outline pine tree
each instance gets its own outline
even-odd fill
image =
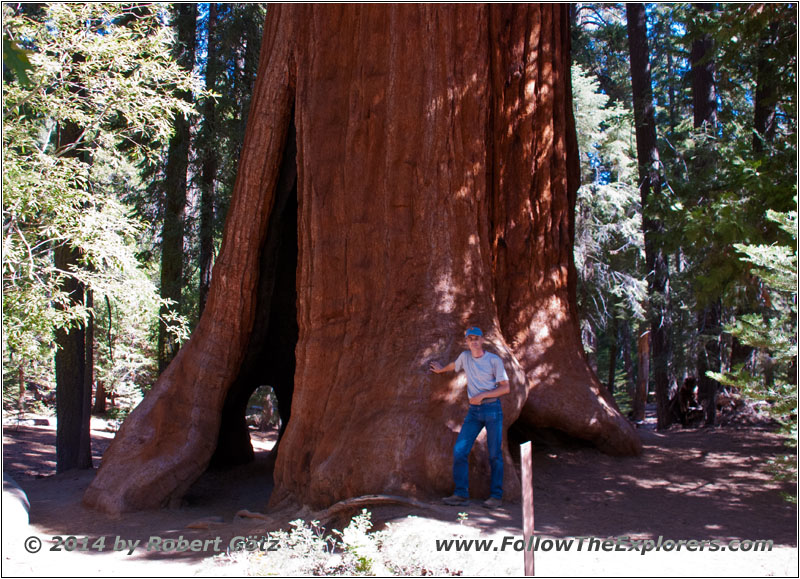
[[[629,41],[633,104],[636,132],[637,159],[639,167],[641,200],[649,300],[651,344],[657,408],[658,428],[669,427],[669,374],[668,370],[670,353],[669,276],[669,261],[663,245],[665,234],[663,215],[664,200],[662,196],[659,152],[658,147],[654,104],[652,94],[645,5],[640,4],[626,4],[627,21]]]

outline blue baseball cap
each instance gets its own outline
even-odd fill
[[[472,326],[474,327],[471,327],[466,330],[465,337],[472,336],[470,335],[479,336],[483,337],[483,333],[480,328],[476,327]]]

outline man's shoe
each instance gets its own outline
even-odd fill
[[[443,503],[450,506],[460,506],[469,504],[468,498],[457,495],[453,495],[443,499]]]
[[[490,498],[486,500],[482,503],[483,507],[488,508],[497,508],[501,506],[502,504],[502,500],[494,497],[490,497]]]

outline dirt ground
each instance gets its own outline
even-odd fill
[[[540,550],[534,554],[537,576],[798,576],[797,508],[783,499],[781,492],[797,493],[794,486],[774,482],[767,472],[766,462],[784,449],[780,440],[766,425],[654,431],[651,419],[639,430],[645,449],[642,457],[609,457],[587,447],[540,442],[534,450],[534,487],[536,534],[540,539],[571,538],[575,541],[570,551]],[[247,570],[235,565],[223,566],[209,559],[216,549],[224,552],[234,536],[263,536],[267,530],[286,525],[297,513],[277,513],[273,522],[235,516],[241,509],[264,513],[272,486],[272,447],[276,433],[252,433],[258,459],[253,464],[224,471],[207,472],[189,491],[181,508],[132,514],[114,520],[82,507],[80,500],[95,471],[75,471],[55,475],[55,427],[50,425],[8,424],[3,427],[3,471],[20,485],[30,501],[30,524],[13,515],[14,500],[3,492],[2,576],[147,576],[240,575]],[[471,575],[523,575],[523,554],[513,549],[512,542],[522,538],[521,504],[510,503],[490,512],[477,501],[467,507],[376,507],[371,510],[377,528],[389,528],[392,543],[399,549],[416,550],[415,557]],[[653,551],[603,551],[599,543],[585,539],[579,552],[577,537],[649,539],[669,547],[668,541],[716,541],[721,549]],[[189,541],[201,540],[205,552],[166,553],[148,552],[144,547],[153,536]],[[439,552],[435,541],[448,538],[492,539],[495,545],[485,552]],[[112,436],[99,421],[92,426],[95,467]],[[738,541],[771,540],[773,550],[732,551]],[[142,541],[130,553],[112,550],[123,541]],[[40,539],[41,551],[31,554],[24,549]],[[102,553],[91,548],[101,536],[105,538]],[[53,551],[55,536],[62,537],[61,550]]]

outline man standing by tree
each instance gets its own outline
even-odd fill
[[[502,498],[503,469],[502,438],[503,414],[499,397],[510,392],[508,377],[500,357],[483,349],[484,340],[482,331],[476,327],[470,327],[465,334],[469,351],[462,352],[455,361],[443,367],[437,362],[431,362],[430,369],[437,374],[452,371],[464,370],[467,375],[467,387],[470,406],[454,448],[453,474],[455,483],[455,490],[453,495],[444,499],[445,504],[453,506],[466,505],[469,501],[469,491],[468,458],[475,440],[482,429],[486,428],[491,471],[491,496],[482,504],[489,509],[500,506]]]

